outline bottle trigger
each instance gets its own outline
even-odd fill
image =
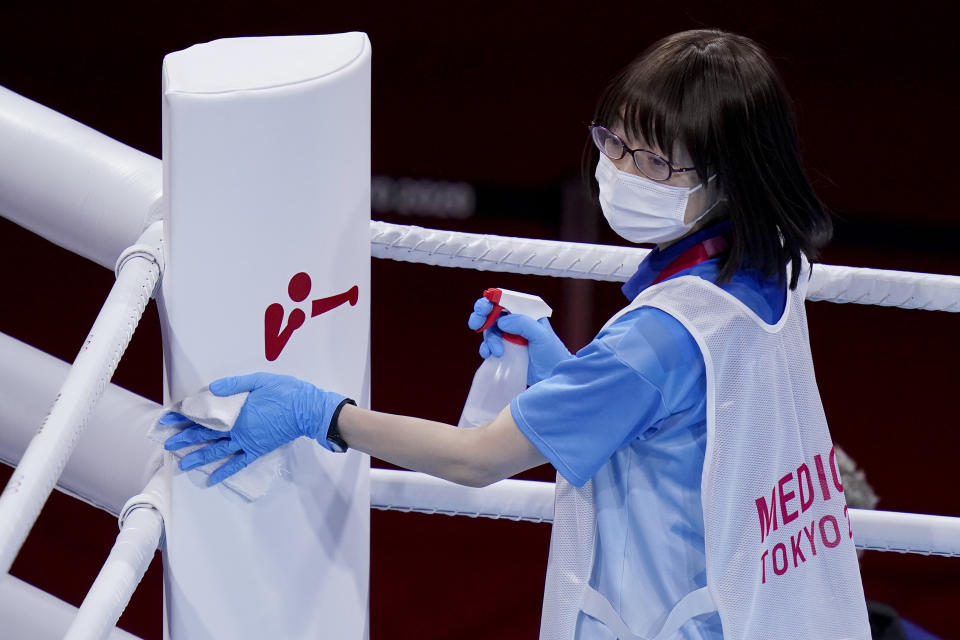
[[[500,303],[501,302],[502,290],[497,288],[489,288],[484,291],[484,297],[493,304],[493,308],[488,316],[486,322],[476,332],[483,332],[492,327],[500,316],[504,308]]]
[[[492,327],[500,316],[504,308],[496,303],[488,316],[486,321],[483,326],[476,330],[478,332],[483,332]]]

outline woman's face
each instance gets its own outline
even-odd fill
[[[648,143],[643,137],[635,138],[626,134],[621,124],[610,128],[630,149],[643,149],[648,150],[664,158],[669,158],[674,167],[692,167],[693,163],[686,149],[678,144],[672,153],[668,154],[654,144]],[[724,195],[714,179],[705,186],[689,194],[683,222],[688,223],[698,218]],[[674,172],[669,179],[660,183],[672,186],[690,188],[694,187],[699,183],[695,170],[678,173]],[[627,153],[618,160],[611,160],[618,170],[648,179],[638,169],[631,154]]]

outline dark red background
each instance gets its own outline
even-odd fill
[[[160,154],[160,64],[165,53],[217,37],[367,31],[373,44],[373,169],[376,174],[466,181],[479,186],[478,213],[464,222],[374,214],[390,221],[522,236],[615,242],[603,224],[593,233],[591,219],[560,219],[560,188],[574,179],[594,99],[605,81],[653,39],[681,29],[716,25],[753,37],[769,47],[796,101],[806,160],[818,189],[841,223],[826,263],[960,274],[955,188],[957,57],[953,24],[939,5],[926,3],[889,11],[877,4],[667,3],[562,2],[503,5],[475,2],[347,3],[347,8],[320,3],[174,2],[61,7],[8,0],[0,10],[0,84],[155,156]],[[808,306],[818,378],[834,437],[865,469],[885,509],[960,516],[954,466],[960,440],[956,415],[957,315],[814,302]],[[371,631],[372,637],[536,638],[549,526],[374,511],[372,524]],[[463,326],[471,301],[487,285],[539,292],[559,310],[556,326],[571,347],[579,347],[622,302],[615,284],[578,284],[549,278],[496,275],[375,260],[373,267],[373,404],[376,409],[455,421],[476,364],[476,340]],[[112,283],[111,273],[4,221],[0,221],[0,273],[4,273],[0,330],[67,360],[72,360]],[[117,535],[113,517],[54,492],[12,572],[78,606]],[[888,602],[907,617],[946,638],[957,636],[951,605],[960,601],[960,561],[870,552],[862,560],[867,597]],[[158,401],[161,394],[159,329],[152,305],[113,381]],[[156,561],[120,623],[143,638],[160,638],[161,576]],[[527,477],[550,478],[550,469],[539,469]]]

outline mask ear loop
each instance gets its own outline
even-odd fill
[[[700,221],[715,208],[721,203],[728,201],[725,196],[721,196],[698,216],[697,218],[690,223],[692,227]],[[692,193],[705,185],[701,183],[694,187],[690,193]],[[708,177],[707,184],[717,177],[717,174],[713,174],[712,176]]]
[[[723,202],[725,202],[728,200],[724,197],[719,198],[702,213],[697,219],[698,221],[704,217],[718,205]]]

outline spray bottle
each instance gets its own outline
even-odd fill
[[[475,374],[458,426],[463,427],[479,426],[492,421],[511,400],[526,389],[528,362],[528,341],[519,335],[503,333],[504,353],[502,357],[491,356],[485,359]],[[485,323],[477,332],[482,332],[491,327],[504,311],[526,315],[536,320],[552,316],[552,309],[538,296],[502,289],[493,288],[485,290],[484,295],[494,306]]]

